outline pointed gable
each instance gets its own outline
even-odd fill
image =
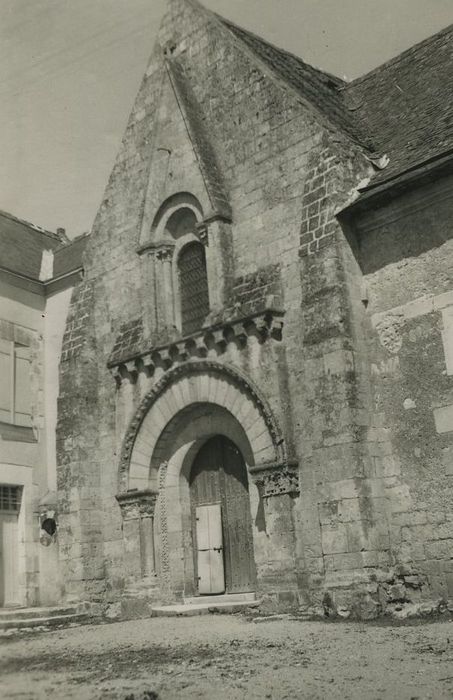
[[[343,92],[346,83],[338,77],[314,67],[295,55],[273,45],[262,38],[209,10],[196,0],[169,0],[168,18],[181,21],[181,16],[192,9],[213,26],[221,29],[224,37],[233,41],[236,48],[246,54],[249,60],[255,61],[259,68],[264,69],[267,75],[277,81],[280,86],[288,88],[313,109],[331,125],[356,143],[369,150],[373,148],[368,132],[362,128],[362,123],[349,108]]]

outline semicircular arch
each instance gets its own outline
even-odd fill
[[[228,411],[242,427],[248,439],[253,456],[253,461],[256,465],[273,461],[283,461],[286,455],[281,431],[268,403],[253,384],[238,369],[209,360],[202,360],[177,367],[165,374],[145,396],[129,425],[123,443],[119,468],[119,490],[124,491],[131,488],[145,488],[149,486],[151,462],[157,444],[165,428],[181,412],[196,404],[214,404]]]
[[[165,237],[165,233],[168,222],[177,215],[179,211],[187,211],[192,213],[196,221],[199,222],[203,220],[203,211],[202,206],[197,198],[189,192],[180,192],[171,196],[162,203],[155,215],[151,227],[151,239]]]

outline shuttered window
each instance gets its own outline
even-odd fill
[[[10,341],[0,340],[0,421],[22,426],[30,426],[31,406],[30,367],[30,348]]]
[[[181,311],[181,322],[183,335],[188,335],[200,329],[209,311],[209,298],[205,251],[203,245],[197,242],[193,242],[184,247],[178,259],[179,284]]]

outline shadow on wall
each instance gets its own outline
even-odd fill
[[[450,223],[453,219],[453,176],[432,182],[429,186],[419,187],[414,186],[414,191],[393,197],[387,196],[374,205],[362,205],[342,214],[340,220],[345,235],[363,275],[371,274],[391,264],[419,256],[440,247],[453,238],[453,227]]]

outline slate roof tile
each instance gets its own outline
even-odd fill
[[[82,255],[88,239],[86,234],[78,237],[68,244],[64,238],[58,234],[40,228],[0,210],[0,267],[29,278],[38,281],[40,276],[43,251],[54,251],[53,279],[82,267]]]
[[[54,250],[62,245],[62,240],[57,234],[38,228],[27,222],[21,220],[6,212],[0,212],[0,267],[1,267],[38,281],[41,267],[42,256],[43,250]]]
[[[222,23],[262,61],[266,64],[287,84],[313,105],[335,125],[364,147],[367,152],[376,155],[387,154],[390,162],[373,177],[371,186],[378,185],[420,165],[453,151],[453,25],[449,26],[363,76],[349,83],[306,63],[298,57],[267,42],[263,39],[219,16]]]
[[[345,86],[343,91],[351,113],[361,120],[371,137],[377,150],[389,155],[389,164],[373,178],[372,185],[377,185],[417,166],[444,155],[453,149],[453,24],[434,35],[415,45],[398,56]]]

